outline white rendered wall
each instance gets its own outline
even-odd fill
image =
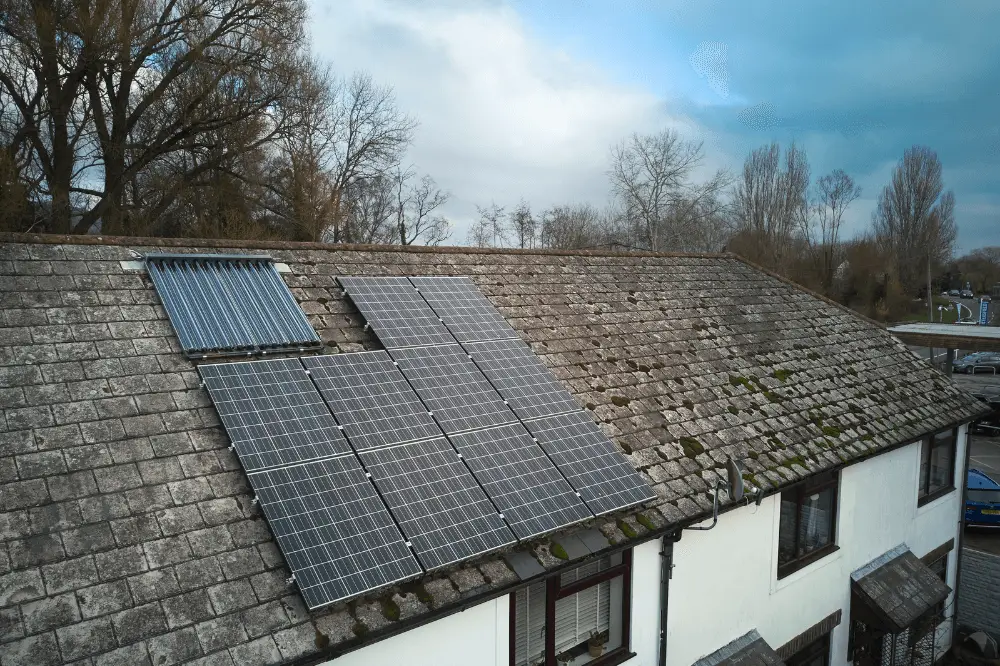
[[[328,662],[332,666],[509,666],[509,596],[503,596],[365,647]],[[631,646],[637,657],[628,662],[629,666],[652,666],[656,663],[659,635],[659,541],[655,540],[636,547],[633,552],[631,615]]]
[[[838,498],[837,539],[838,551],[782,579],[776,578],[780,497],[767,497],[760,507],[744,507],[722,515],[713,531],[684,531],[681,541],[674,546],[674,566],[669,592],[667,648],[667,666],[686,666],[755,628],[771,646],[777,648],[840,608],[844,614],[832,637],[832,665],[846,663],[850,599],[850,572],[903,542],[919,557],[958,535],[962,496],[966,433],[964,426],[958,433],[955,491],[922,507],[916,507],[921,444],[915,443],[843,469]],[[948,583],[954,589],[958,552],[949,555]],[[950,621],[939,632],[939,643],[950,643]],[[945,615],[954,614],[948,598]]]

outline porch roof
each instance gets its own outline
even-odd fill
[[[784,666],[784,662],[755,629],[725,645],[715,652],[696,661],[693,666]]]
[[[851,574],[853,589],[872,611],[888,625],[884,628],[897,633],[912,625],[922,616],[947,597],[951,590],[938,576],[909,550],[904,544],[889,551]]]

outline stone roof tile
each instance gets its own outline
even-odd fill
[[[379,344],[335,282],[338,275],[469,275],[612,438],[658,493],[653,507],[597,525],[612,545],[708,515],[711,487],[727,455],[740,459],[754,480],[772,490],[814,472],[905,442],[929,430],[977,416],[978,406],[879,327],[729,256],[679,256],[530,253],[414,248],[353,248],[313,245],[161,241],[10,237],[0,248],[0,405],[0,542],[0,639],[5,661],[35,665],[93,658],[93,664],[275,664],[323,649],[357,645],[378,632],[480,594],[499,594],[520,580],[501,558],[489,557],[355,602],[310,614],[285,580],[289,573],[265,523],[250,505],[249,487],[191,361],[185,358],[147,274],[123,269],[119,261],[134,259],[129,251],[263,252],[289,264],[292,272],[282,274],[330,353],[375,348]],[[545,568],[566,566],[543,539],[530,547]]]

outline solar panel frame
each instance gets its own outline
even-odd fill
[[[386,348],[451,344],[457,341],[409,280],[404,277],[383,277],[373,278],[341,276],[338,281]]]
[[[390,349],[390,354],[417,394],[429,408],[443,431],[448,434],[516,422],[517,418],[482,373],[470,359],[459,344],[430,347]]]
[[[524,425],[580,495],[594,514],[599,516],[656,499],[655,493],[591,418],[583,410],[525,421]]]
[[[349,454],[323,460],[249,473],[248,477],[264,514],[307,606],[314,609],[420,576],[424,573],[356,456]]]
[[[519,339],[506,339],[462,344],[464,348],[497,391],[507,402],[512,411],[522,420],[580,410],[581,406],[554,376],[527,344]]]
[[[198,365],[198,369],[236,452],[244,468],[248,472],[350,453],[352,449],[339,429],[324,400],[297,358],[286,358],[243,362]]]
[[[314,348],[323,344],[277,271],[271,258],[266,256],[247,255],[150,254],[145,257],[145,266],[185,353],[194,358]]]
[[[355,450],[363,450],[442,435],[441,430],[386,351],[372,351],[305,357],[302,361],[334,416]]]
[[[488,497],[445,438],[439,437],[385,448],[360,451],[358,455],[424,568],[430,571],[512,545],[516,539]]]
[[[495,505],[500,509],[515,535],[522,540],[557,530],[594,517],[591,511],[520,422],[481,430],[477,430],[450,436],[451,441]]]
[[[454,277],[410,277],[411,281],[458,341],[463,343],[490,340],[517,338],[516,332],[497,309],[468,277],[458,276]]]

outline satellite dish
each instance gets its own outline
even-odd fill
[[[738,464],[731,457],[727,457],[726,466],[728,476],[729,484],[728,492],[731,500],[738,503],[744,496],[744,485],[741,471]]]

